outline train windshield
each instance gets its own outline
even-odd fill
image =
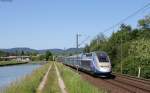
[[[99,53],[97,55],[99,62],[109,62],[109,60],[107,54]]]

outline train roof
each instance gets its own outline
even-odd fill
[[[76,54],[76,55],[65,57],[68,58],[81,57],[82,55],[91,56],[94,54],[100,54],[107,55],[107,53],[103,51],[93,51],[95,52],[86,53]]]

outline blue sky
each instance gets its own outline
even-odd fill
[[[149,2],[149,0],[12,0],[12,2],[4,2],[0,1],[0,48],[24,47],[26,47],[38,49],[55,48],[59,48],[63,49],[64,48],[75,47],[75,34],[78,33],[83,34],[80,38],[80,42],[86,38],[87,36],[91,36],[90,37],[86,43],[87,43],[98,34],[119,21],[137,10]],[[137,26],[137,20],[141,18],[142,18],[149,13],[150,13],[150,9],[142,11],[139,14],[128,20],[125,23],[129,24],[135,27]],[[106,33],[103,34],[108,35],[114,30],[110,31]]]

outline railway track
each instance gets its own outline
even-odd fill
[[[128,79],[124,77],[120,77],[116,76],[116,78],[111,80],[110,79],[108,80],[103,80],[110,83],[123,89],[128,91],[132,93],[150,93],[150,85],[146,83],[141,83],[141,81],[139,82],[138,80],[134,81],[134,79],[130,80],[132,79]]]
[[[117,82],[119,82],[125,85],[127,85],[133,88],[136,88],[136,93],[139,91],[142,91],[138,93],[142,93],[145,92],[150,93],[150,81],[148,80],[144,80],[138,79],[134,77],[127,76],[123,75],[116,75],[116,78],[114,80]]]
[[[150,85],[150,80],[148,79],[138,78],[134,76],[124,75],[119,74],[115,73],[112,74],[118,77],[122,77],[133,81],[144,83]]]
[[[91,83],[97,87],[105,89],[107,91],[109,92],[107,93],[150,93],[150,81],[148,80],[143,80],[132,77],[122,75],[116,74],[112,75],[115,77],[111,78],[106,78],[96,77],[84,72],[80,71],[79,72],[82,78],[86,80]],[[75,69],[74,70],[75,72]]]

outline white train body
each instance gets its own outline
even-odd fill
[[[63,61],[63,64],[71,66],[79,69],[82,70],[89,72],[93,74],[100,75],[110,75],[112,71],[111,63],[108,55],[106,54],[108,53],[102,52],[93,52],[89,53],[84,53],[77,55],[73,56],[65,57]]]

